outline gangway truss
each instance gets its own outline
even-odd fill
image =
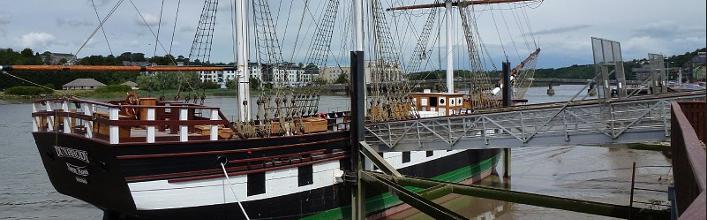
[[[544,146],[589,145],[656,142],[666,141],[670,135],[670,101],[704,99],[704,91],[677,93],[606,100],[602,99],[571,101],[560,103],[549,103],[517,106],[489,111],[478,111],[474,113],[453,116],[384,122],[367,124],[365,130],[366,142],[379,152],[402,151],[510,148]]]

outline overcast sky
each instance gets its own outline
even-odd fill
[[[516,63],[532,49],[526,45],[534,37],[542,51],[539,61],[539,67],[557,67],[575,64],[587,64],[592,62],[590,37],[596,36],[621,42],[625,59],[643,58],[649,53],[677,54],[704,47],[706,43],[706,21],[707,17],[705,0],[682,0],[678,1],[652,0],[546,0],[541,4],[535,4],[531,7],[512,10],[502,10],[513,6],[478,7],[477,21],[482,40],[489,49],[493,62],[503,59],[503,48],[511,61]],[[13,1],[0,1],[0,48],[20,49],[28,47],[40,52],[47,51],[66,53],[75,53],[97,26],[98,22],[90,0],[33,0]],[[125,0],[105,25],[105,31],[113,52],[117,55],[125,51],[142,52],[149,56],[153,54],[155,38],[147,26],[157,33],[161,0],[133,0],[145,19],[146,25],[131,4]],[[278,22],[278,33],[286,60],[301,62],[311,38],[313,19],[321,13],[324,0],[309,0],[309,12],[301,19],[305,0],[271,0],[270,4],[273,15]],[[173,54],[188,56],[203,0],[182,0],[173,45]],[[211,61],[228,62],[233,61],[230,15],[231,0],[222,0],[220,3]],[[387,13],[403,55],[409,54],[415,41],[415,36],[424,20],[424,10],[405,14]],[[346,52],[351,49],[350,33],[345,22],[349,15],[350,1],[342,0],[332,47],[333,55],[329,63],[347,63]],[[159,41],[166,47],[157,49],[157,55],[164,55],[169,48],[174,22],[177,0],[165,0]],[[98,32],[79,53],[79,57],[95,54],[110,54],[102,33]],[[464,45],[457,12],[454,16],[455,22],[455,44],[457,49],[457,66],[465,67]],[[102,19],[118,0],[94,0]],[[401,0],[382,0],[386,6],[395,5],[432,2],[432,0],[405,1]],[[435,48],[431,66],[436,66],[439,58],[444,59],[443,54],[437,57]]]

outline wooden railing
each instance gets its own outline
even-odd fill
[[[47,99],[33,102],[33,132],[60,132],[83,136],[90,139],[107,142],[111,144],[134,143],[153,143],[167,141],[175,141],[186,142],[190,140],[215,140],[232,138],[233,132],[229,127],[229,122],[223,115],[218,108],[208,107],[199,105],[170,102],[158,102],[154,99],[151,104],[137,105],[124,104],[119,102],[102,102],[70,98],[60,98],[58,99]]]
[[[700,129],[704,129],[704,114],[705,102],[696,102],[685,103],[672,102],[672,126],[671,142],[673,165],[674,171],[673,175],[675,184],[677,213],[680,219],[706,219],[705,206],[705,185],[707,173],[705,167],[705,147],[704,143],[700,141],[694,125],[702,125]],[[701,118],[702,122],[691,121],[690,119],[695,120]],[[683,110],[684,106],[690,106]],[[701,104],[701,107],[695,107]]]

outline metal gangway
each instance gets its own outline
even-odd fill
[[[585,145],[599,145],[629,143],[659,142],[669,140],[671,130],[670,102],[677,101],[704,99],[704,90],[694,92],[672,93],[616,99],[575,100],[577,96],[566,102],[524,105],[452,116],[374,123],[367,124],[365,128],[365,141],[378,152],[401,151],[507,148],[546,146]]]

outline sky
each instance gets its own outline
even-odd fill
[[[488,62],[500,67],[500,62],[507,57],[513,63],[517,63],[538,45],[542,49],[537,67],[558,67],[593,63],[590,37],[599,37],[621,42],[624,60],[645,58],[648,53],[679,54],[706,46],[707,9],[705,0],[660,1],[656,0],[547,0],[519,8],[515,5],[507,5],[476,7],[475,15],[480,38],[488,50]],[[0,1],[0,48],[20,49],[29,47],[39,52],[78,53],[79,57],[98,54],[107,55],[113,52],[116,56],[126,51],[144,53],[148,56],[166,54],[172,44],[172,54],[188,56],[203,4],[203,0],[182,0],[176,27],[174,20],[178,0],[165,0],[161,11],[161,0],[125,0],[103,26],[111,51],[101,31],[88,39],[99,23],[90,0],[34,0],[12,1]],[[315,22],[323,10],[325,0],[269,0],[284,60],[302,62],[310,45]],[[403,61],[409,58],[428,11],[408,11],[410,12],[386,13],[397,48]],[[234,61],[231,22],[231,0],[219,0],[211,62],[230,62]],[[351,1],[342,1],[334,32],[329,65],[346,65],[348,51],[352,49],[349,14]],[[455,68],[468,68],[465,43],[457,11],[452,17]],[[433,31],[430,61],[427,68],[444,67],[444,42],[436,41],[438,37],[444,38],[444,23],[437,23]],[[93,0],[100,18],[104,18],[119,0]],[[433,2],[431,0],[382,0],[384,7]],[[161,46],[155,51],[155,36],[159,28]],[[131,5],[130,1],[134,2],[138,10]],[[160,26],[160,10],[163,14]],[[174,41],[170,40],[174,32]]]

